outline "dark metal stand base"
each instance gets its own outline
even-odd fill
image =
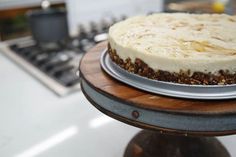
[[[229,153],[227,151],[224,147],[216,138],[210,137],[194,137],[176,136],[164,134],[156,133],[158,132],[148,131],[144,130],[137,134],[130,142],[127,147],[125,152],[124,157],[230,157]]]

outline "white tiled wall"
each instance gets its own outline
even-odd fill
[[[103,18],[108,18],[108,19],[112,16],[120,17],[118,16],[123,15],[125,15],[124,14],[129,16],[138,14],[142,14],[147,13],[152,11],[159,12],[162,10],[163,2],[163,0],[67,0],[68,18],[69,19],[70,31],[71,35],[75,35],[77,34],[77,30],[78,24],[83,23],[87,23],[90,21],[98,21],[102,19]]]

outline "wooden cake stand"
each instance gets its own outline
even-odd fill
[[[106,74],[100,67],[100,57],[102,52],[106,49],[107,43],[104,42],[97,45],[84,56],[80,64],[80,74],[82,79],[81,84],[82,90],[87,98],[98,110],[111,117],[128,124],[145,129],[136,135],[130,142],[125,150],[124,157],[229,157],[230,155],[221,143],[217,139],[211,136],[216,136],[227,135],[236,133],[236,100],[218,101],[208,101],[184,99],[180,99],[153,94],[136,89],[118,81]]]

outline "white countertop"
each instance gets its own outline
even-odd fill
[[[44,86],[30,75],[8,59],[0,51],[0,125],[0,157],[28,157],[32,156],[47,157],[75,157],[79,156],[84,157],[121,157],[128,142],[140,129],[121,123],[106,116],[93,107],[85,98],[81,92],[78,92],[64,98],[60,98]],[[236,152],[235,148],[236,142],[236,136],[229,136],[225,137],[221,137],[220,139],[231,153],[232,157],[236,157]]]
[[[128,142],[139,129],[124,124],[108,117],[101,113],[90,104],[83,95],[81,91],[66,97],[60,98],[31,76],[9,60],[0,53],[0,101],[1,99],[0,108],[0,157],[13,157],[11,156],[25,157],[32,156],[29,154],[35,154],[44,157],[50,157],[54,156],[61,157],[75,156],[88,157],[118,157],[122,156],[125,147]],[[61,141],[54,141],[59,138],[62,138]],[[96,126],[93,121],[98,121]]]

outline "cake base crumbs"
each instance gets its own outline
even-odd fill
[[[221,85],[236,84],[236,74],[231,74],[227,71],[225,70],[221,70],[219,71],[219,75],[215,75],[210,73],[195,72],[191,75],[190,76],[190,71],[180,71],[179,73],[171,72],[160,70],[155,71],[151,68],[144,62],[140,59],[136,58],[134,63],[132,62],[130,58],[128,58],[124,60],[119,57],[116,52],[116,50],[112,49],[108,43],[108,52],[112,61],[114,62],[122,68],[132,73],[155,80],[170,82],[183,84],[198,85]]]

